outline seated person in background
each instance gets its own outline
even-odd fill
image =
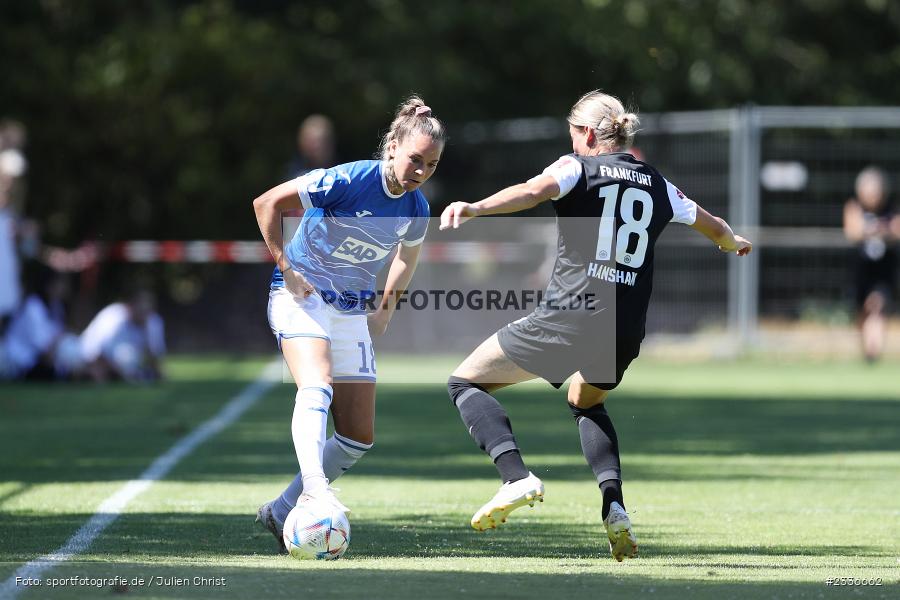
[[[161,362],[165,352],[164,329],[162,318],[155,312],[155,303],[152,295],[144,290],[133,294],[128,301],[110,304],[99,312],[81,335],[81,348],[88,376],[95,381],[122,380],[130,382],[156,381],[162,378]]]
[[[40,265],[32,265],[27,287],[29,291],[19,307],[12,315],[6,334],[0,342],[4,359],[3,374],[6,378],[40,380],[65,379],[77,373],[82,365],[78,336],[65,330],[65,301],[69,293],[69,284],[65,276]]]

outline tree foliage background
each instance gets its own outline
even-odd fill
[[[309,112],[326,112],[336,120],[342,159],[371,157],[396,104],[411,91],[419,92],[451,127],[466,120],[564,114],[581,92],[598,87],[619,95],[644,111],[703,109],[753,103],[768,105],[892,105],[900,102],[900,4],[886,0],[566,0],[444,1],[380,0],[332,1],[171,0],[38,0],[0,2],[0,116],[21,120],[28,127],[29,191],[25,212],[43,223],[48,240],[69,245],[84,239],[254,239],[258,234],[248,206],[252,197],[284,178],[284,166],[293,151],[296,124]]]

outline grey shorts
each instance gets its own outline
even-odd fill
[[[509,324],[497,332],[499,344],[504,353],[519,367],[544,379],[558,389],[574,372],[580,372],[587,383],[601,389],[612,390],[621,382],[625,371],[640,352],[641,338],[637,336],[619,336],[613,332],[591,331],[567,331],[548,327],[530,316]]]

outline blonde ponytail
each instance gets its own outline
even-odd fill
[[[435,141],[446,142],[446,130],[442,122],[432,115],[432,111],[419,96],[413,95],[406,99],[398,108],[388,131],[383,137],[379,147],[378,157],[382,160],[386,161],[390,160],[390,146],[392,142],[402,143],[407,137],[414,133],[418,133],[429,136]]]
[[[614,149],[627,149],[632,143],[640,121],[638,115],[627,111],[616,97],[604,93],[599,90],[595,90],[584,94],[573,106],[567,119],[570,124],[580,127],[589,127],[593,129],[598,140]]]

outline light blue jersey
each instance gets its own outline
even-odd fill
[[[341,311],[361,314],[375,297],[376,277],[399,242],[407,246],[419,245],[424,240],[430,212],[427,200],[419,190],[399,195],[390,194],[382,174],[382,161],[369,160],[349,163],[326,169],[317,169],[294,180],[305,211],[296,232],[284,248],[289,264],[308,280],[325,300]],[[277,288],[285,286],[281,272],[276,266],[270,287]]]

